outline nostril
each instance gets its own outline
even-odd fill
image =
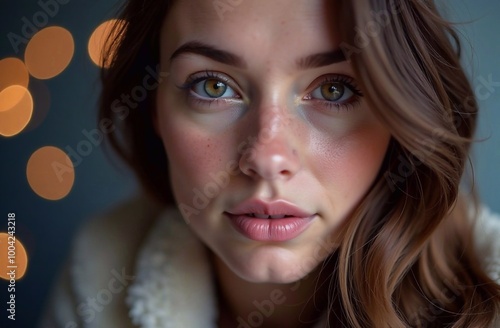
[[[284,176],[288,176],[292,175],[291,171],[284,169],[285,170],[281,170],[280,174]]]

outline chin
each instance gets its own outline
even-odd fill
[[[277,283],[282,284],[293,283],[305,277],[317,267],[318,263],[315,261],[303,261],[303,257],[299,256],[288,250],[278,249],[259,249],[243,256],[240,254],[236,254],[222,258],[226,266],[236,275],[242,279],[254,283]]]

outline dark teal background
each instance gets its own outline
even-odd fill
[[[7,212],[16,212],[16,235],[27,248],[29,263],[27,275],[16,283],[16,322],[7,320],[7,283],[0,280],[0,327],[34,327],[44,300],[70,248],[70,243],[80,224],[86,219],[134,193],[134,180],[124,169],[118,170],[107,159],[103,151],[104,146],[97,147],[75,167],[75,183],[69,195],[58,202],[45,200],[33,193],[26,179],[26,164],[31,154],[40,147],[50,145],[65,149],[69,147],[75,149],[80,141],[87,140],[81,131],[96,128],[97,99],[100,90],[98,67],[91,62],[87,52],[87,43],[94,29],[105,20],[113,17],[117,7],[116,1],[78,0],[67,0],[67,4],[61,5],[56,15],[49,19],[47,26],[55,25],[64,27],[72,33],[75,44],[75,52],[71,63],[60,75],[48,80],[40,80],[30,77],[30,89],[47,89],[50,96],[50,107],[44,120],[36,127],[29,125],[26,131],[12,138],[0,138],[0,231],[7,231]],[[24,44],[17,54],[6,36],[11,32],[22,35],[23,17],[33,22],[33,15],[43,10],[37,1],[1,1],[0,8],[0,59],[12,56],[24,59]],[[36,96],[34,114],[37,110]]]
[[[97,99],[100,88],[98,81],[98,68],[91,62],[87,52],[87,42],[93,30],[104,20],[114,17],[116,1],[78,0],[65,0],[68,4],[60,5],[56,15],[49,19],[47,26],[56,25],[64,27],[72,33],[75,41],[75,54],[68,68],[61,74],[52,79],[41,81],[31,77],[30,90],[47,90],[50,95],[50,105],[46,117],[37,125],[30,125],[25,132],[11,138],[0,138],[0,231],[7,231],[7,213],[15,211],[17,219],[16,235],[26,246],[30,259],[27,275],[18,282],[16,290],[17,310],[15,323],[6,320],[7,283],[0,280],[0,327],[32,327],[39,315],[43,302],[60,267],[68,254],[72,238],[84,220],[128,197],[135,193],[135,181],[123,167],[110,164],[103,152],[104,146],[96,147],[76,168],[75,184],[70,194],[60,201],[47,201],[34,194],[27,183],[25,171],[27,162],[31,154],[41,146],[52,145],[64,149],[68,147],[75,149],[79,142],[87,139],[81,131],[96,128]],[[464,34],[466,55],[464,63],[481,98],[480,102],[482,111],[478,139],[487,139],[474,146],[476,184],[484,202],[496,211],[500,212],[499,190],[500,184],[500,83],[488,90],[481,86],[481,81],[490,79],[500,82],[500,1],[494,0],[448,0],[445,10],[454,21],[462,22],[460,29]],[[31,21],[34,14],[43,10],[37,1],[1,1],[0,8],[0,59],[13,56],[24,59],[24,45],[17,54],[7,37],[10,32],[22,35],[23,17]],[[40,114],[35,104],[35,118]]]

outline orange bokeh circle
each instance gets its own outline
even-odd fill
[[[0,135],[7,137],[13,136],[19,133],[27,126],[31,119],[33,112],[33,99],[29,90],[22,86],[18,85],[13,85],[0,92]]]
[[[74,41],[70,32],[62,27],[52,26],[43,29],[36,33],[27,45],[25,53],[25,62],[31,75],[39,79],[49,79],[54,77],[61,73],[69,64],[74,54]]]
[[[17,58],[13,57],[8,57],[0,60],[0,91],[1,91],[10,86],[15,85],[19,85],[27,88],[29,81],[29,75],[28,70],[26,66],[23,61]]]
[[[125,22],[124,20],[116,19],[111,19],[100,24],[93,32],[89,40],[88,45],[88,52],[91,59],[96,65],[101,67],[108,68],[111,62],[114,52],[111,52],[111,58],[107,58],[105,63],[103,57],[103,53],[106,49],[105,48],[107,45],[108,39],[111,40],[115,38],[117,34],[121,31]]]
[[[51,146],[46,146],[39,149],[33,153],[28,161],[26,172],[28,182],[33,191],[42,198],[50,200],[58,200],[63,198],[68,195],[72,188],[74,183],[75,175],[74,167],[68,155],[59,148]]]
[[[5,232],[0,232],[0,278],[7,280],[10,280],[9,272],[14,269],[15,273],[15,280],[22,278],[25,274],[27,269],[28,262],[28,258],[27,253],[25,248],[18,238],[14,235],[12,236]],[[8,257],[14,254],[14,257]]]

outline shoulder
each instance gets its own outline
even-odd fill
[[[79,327],[110,327],[114,326],[129,327],[127,308],[125,303],[126,291],[134,278],[133,271],[137,254],[143,241],[152,225],[162,212],[162,208],[143,197],[139,197],[128,201],[85,222],[78,232],[73,242],[72,249],[65,268],[57,281],[41,327],[49,326],[43,322],[50,322],[52,327],[57,326],[65,327],[68,322],[74,322]]]
[[[128,317],[125,301],[127,287],[133,282],[135,261],[141,245],[151,226],[161,213],[161,209],[145,198],[138,198],[127,202],[87,222],[75,240],[73,254],[71,260],[70,272],[76,296],[83,300],[94,300],[98,305],[85,303],[77,310],[84,321],[94,321],[103,326],[114,326]]]
[[[84,224],[78,233],[74,241],[71,259],[73,265],[78,267],[80,271],[107,269],[114,265],[116,266],[127,265],[129,261],[133,261],[134,255],[141,242],[149,228],[159,215],[161,209],[156,206],[145,198],[139,197],[125,202],[112,209],[105,212],[91,219]]]
[[[478,214],[474,232],[475,242],[476,247],[481,260],[488,275],[498,283],[500,283],[500,215],[492,212],[485,206],[481,206],[478,212]]]

